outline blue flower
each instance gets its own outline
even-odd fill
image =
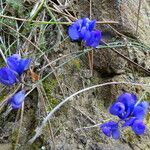
[[[68,33],[71,39],[74,40],[81,40],[85,41],[86,44],[84,45],[89,46],[96,48],[99,44],[101,39],[102,34],[101,36],[101,31],[97,30],[94,30],[96,24],[96,20],[90,20],[87,18],[82,18],[84,19],[80,19],[75,22],[70,26],[69,25]]]
[[[21,107],[23,102],[25,98],[25,92],[26,91],[22,90],[20,91],[11,97],[8,101],[9,104],[11,105],[12,109],[17,109]]]
[[[100,127],[102,131],[106,136],[111,137],[112,135],[112,138],[117,139],[121,138],[120,137],[120,132],[118,128],[118,123],[117,123],[113,121],[108,121],[110,122],[107,122],[101,125]]]
[[[9,67],[13,70],[19,74],[17,75],[21,75],[25,70],[27,70],[31,62],[31,59],[25,58],[26,59],[21,59],[21,58],[19,54],[13,54],[13,55],[7,58],[7,63]]]
[[[92,31],[94,28],[96,24],[96,20],[94,20],[92,21],[87,18],[82,18],[84,19],[80,19],[75,22],[70,26],[69,25],[68,33],[71,39],[73,40],[77,40],[82,39],[87,31]]]
[[[137,99],[136,95],[129,93],[124,93],[119,96],[114,104],[110,107],[109,112],[113,115],[117,116],[121,119],[117,122],[119,123],[115,123],[114,121],[110,121],[101,125],[101,128],[103,132],[105,135],[110,137],[112,135],[113,138],[117,139],[121,136],[120,135],[118,127],[118,124],[121,123],[122,123],[122,127],[131,127],[134,133],[138,135],[140,135],[144,134],[146,127],[143,121],[146,114],[149,106],[148,102],[144,101],[140,102],[137,101]]]
[[[16,75],[14,71],[11,69],[7,67],[2,67],[4,68],[0,68],[0,83],[1,83],[5,85],[10,86],[16,83],[17,81]]]
[[[116,102],[111,106],[109,110],[112,115],[116,115],[117,116],[121,119],[125,119],[130,116],[130,115],[132,112],[137,101],[137,99],[136,95],[129,93],[124,93],[122,94],[118,97]]]

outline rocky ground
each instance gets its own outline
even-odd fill
[[[15,1],[5,0],[1,5],[4,16],[0,16],[1,22],[1,40],[5,42],[1,44],[3,49],[4,44],[7,49],[7,54],[15,52],[20,52],[25,56],[31,57],[33,60],[30,70],[26,72],[24,79],[26,91],[33,89],[26,98],[24,108],[17,111],[13,111],[6,116],[4,116],[7,110],[7,104],[1,108],[0,127],[0,150],[8,150],[12,149],[25,150],[117,150],[150,150],[150,115],[149,112],[145,120],[148,128],[144,136],[137,136],[131,131],[127,129],[123,131],[119,140],[114,140],[103,135],[99,127],[87,129],[82,128],[105,122],[105,120],[114,118],[108,112],[108,108],[122,91],[132,92],[150,102],[150,97],[149,89],[144,87],[127,84],[109,85],[87,91],[75,97],[58,110],[47,124],[43,131],[41,136],[36,139],[33,144],[27,143],[35,134],[36,127],[40,125],[44,117],[57,105],[64,99],[79,90],[96,84],[100,84],[108,82],[136,82],[149,84],[150,80],[149,76],[150,64],[150,55],[149,51],[150,41],[150,0],[142,0],[139,16],[138,13],[139,7],[138,0],[70,0],[71,1],[58,0],[47,1],[41,0],[37,1],[31,0],[19,0]],[[50,19],[65,22],[74,21],[74,18],[90,17],[99,21],[116,21],[117,23],[110,24],[104,23],[103,24],[97,23],[97,28],[102,30],[103,36],[102,40],[106,43],[115,43],[114,49],[109,47],[94,49],[88,54],[83,52],[87,49],[79,42],[72,42],[67,36],[67,25],[38,24],[10,18],[5,18],[5,16],[11,16],[18,18],[24,18],[30,20],[44,20],[49,21]],[[0,101],[2,102],[18,87],[8,88],[1,86]],[[122,47],[116,48],[120,43],[126,45]],[[48,77],[34,86],[36,82],[40,81],[46,76]],[[87,57],[93,55],[93,62]],[[1,59],[1,66],[4,64]],[[49,63],[55,60],[58,60],[53,63]]]

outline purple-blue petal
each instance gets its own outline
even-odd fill
[[[120,138],[120,132],[118,128],[113,130],[112,131],[112,138],[117,140],[118,139]]]
[[[100,127],[102,131],[106,136],[110,137],[111,135],[114,139],[118,139],[120,136],[120,132],[118,128],[118,123],[114,122],[115,121],[111,121],[107,122],[101,125]]]
[[[91,34],[90,37],[91,38],[86,39],[86,40],[85,43],[86,41],[86,46],[90,46],[94,48],[96,48],[99,44],[101,40],[101,31],[97,30],[93,31],[89,34]]]
[[[110,107],[109,112],[113,115],[122,115],[120,114],[124,113],[125,109],[125,107],[123,103],[119,102],[115,103]]]
[[[130,116],[132,112],[132,110],[129,106],[124,113],[118,115],[119,118],[123,120]]]
[[[135,104],[136,104],[137,100],[137,99],[136,95],[129,93],[125,93],[121,94],[117,99],[117,102],[120,102],[124,104],[127,110],[130,106],[131,111],[133,109]]]
[[[18,67],[20,59],[21,59],[19,54],[13,54],[13,55],[7,58],[7,63],[9,67],[13,70],[17,72]]]
[[[110,137],[111,135],[111,127],[110,127],[105,126],[101,128],[103,133],[107,136]]]
[[[16,54],[13,54],[13,55],[7,58],[7,63],[9,67],[17,73],[19,74],[17,75],[21,75],[26,69],[28,69],[29,66],[31,62],[31,59],[25,58],[27,59],[21,59],[20,55]]]
[[[136,119],[135,117],[131,118],[130,118],[127,120],[125,122],[122,126],[123,127],[131,126],[134,122]]]
[[[136,105],[133,111],[133,116],[139,119],[144,119],[145,116],[148,109],[148,105],[149,106],[147,102],[146,101],[142,101],[144,102],[140,102],[137,106]]]
[[[23,100],[24,102],[25,96],[25,92],[26,91],[22,90],[20,91],[14,95],[9,99],[8,103],[10,103],[10,104],[13,109],[17,109],[21,107]]]
[[[91,20],[88,18],[83,18],[82,27],[86,27],[87,30],[91,31],[95,28],[96,22],[96,20]]]
[[[25,70],[27,70],[29,68],[31,61],[31,59],[25,58],[27,59],[22,59],[20,60],[17,72],[20,76]]]
[[[91,21],[89,18],[83,18],[82,21],[83,19],[82,26],[82,27],[86,26],[87,27]]]
[[[85,41],[89,39],[91,36],[91,32],[89,30],[88,31],[86,27],[84,27],[81,29],[80,36],[82,39],[82,40],[86,40]]]
[[[80,38],[80,33],[77,28],[76,26],[72,25],[70,26],[69,27],[68,31],[69,37],[73,40],[79,40]]]
[[[4,67],[0,69],[0,83],[1,83],[5,85],[10,86],[16,83],[17,81],[16,75],[13,70],[7,67]]]
[[[95,28],[96,22],[96,20],[94,20],[90,22],[89,25],[89,31],[91,31]]]
[[[144,134],[146,127],[143,122],[143,120],[135,120],[132,126],[132,130],[138,135],[140,135]]]

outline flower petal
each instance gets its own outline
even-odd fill
[[[134,122],[136,119],[134,116],[133,118],[131,118],[125,121],[125,123],[121,126],[124,127],[131,126]]]
[[[17,73],[20,75],[26,70],[28,69],[31,62],[31,59],[25,58],[27,59],[21,59],[19,63],[18,70],[17,68]]]
[[[96,20],[94,20],[90,22],[89,25],[89,31],[91,31],[95,28],[96,22]]]
[[[102,131],[106,136],[110,137],[111,135],[111,128],[109,127],[104,126],[103,128],[102,126]]]
[[[82,40],[86,40],[85,41],[89,39],[91,36],[91,32],[89,30],[88,31],[86,27],[84,27],[81,29],[80,36],[82,39]]]
[[[14,71],[7,67],[4,67],[0,69],[0,82],[5,85],[10,86],[16,83],[17,82],[16,73],[15,75]]]
[[[118,102],[116,103],[115,103],[110,107],[109,112],[113,115],[118,115],[124,113],[125,109],[125,107],[123,103],[119,102]]]
[[[107,122],[101,125],[100,127],[102,131],[106,136],[110,137],[112,135],[113,138],[115,139],[119,138],[117,137],[121,135],[120,134],[118,129],[118,123],[117,123],[113,121],[108,121],[110,122]],[[118,131],[116,131],[117,129]]]
[[[144,134],[146,128],[143,122],[143,120],[135,120],[132,126],[132,130],[138,135]]]
[[[119,118],[123,120],[130,116],[132,112],[132,110],[129,106],[124,113],[118,115]]]
[[[119,139],[120,137],[120,132],[118,128],[114,130],[112,130],[112,135],[113,139]]]
[[[144,102],[140,102],[137,106],[136,105],[133,111],[133,116],[138,118],[139,119],[144,119],[145,116],[148,109],[148,105],[149,106],[147,102],[146,101],[142,101]]]
[[[17,109],[17,108],[21,107],[23,100],[24,102],[25,96],[25,91],[23,90],[21,91],[20,91],[14,95],[13,94],[12,98],[9,99],[8,103],[10,103],[13,109]]]
[[[80,32],[78,31],[76,26],[72,25],[71,25],[68,30],[69,37],[73,40],[77,40],[80,39]]]
[[[18,67],[20,59],[21,59],[19,54],[13,54],[13,55],[7,58],[7,63],[9,67],[13,70],[17,72]]]
[[[87,30],[91,31],[95,28],[96,22],[96,20],[91,20],[88,18],[83,18],[82,27],[86,27]]]
[[[86,42],[86,46],[90,46],[94,48],[95,48],[99,45],[101,38],[101,32],[98,30],[94,30],[96,31],[92,31],[90,37],[91,38],[89,38],[84,42]]]
[[[17,75],[21,75],[27,68],[28,70],[29,64],[30,66],[31,59],[25,58],[27,59],[21,59],[20,55],[16,54],[13,54],[13,55],[7,58],[7,63],[9,67],[17,73],[19,74]]]
[[[122,102],[125,106],[127,110],[130,106],[131,111],[133,109],[135,104],[136,104],[137,100],[137,99],[136,95],[129,93],[124,93],[122,94],[117,98],[117,102]]]

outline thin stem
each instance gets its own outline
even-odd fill
[[[15,145],[14,150],[17,150],[17,146],[19,141],[19,138],[20,134],[23,121],[24,107],[24,102],[22,103],[21,114],[20,123],[18,132],[16,141]]]
[[[62,24],[67,25],[69,25],[73,22],[63,22],[51,21],[53,22],[45,21],[40,21],[30,20],[19,18],[14,17],[10,16],[8,16],[0,14],[0,17],[3,18],[7,18],[8,19],[21,21],[26,22],[30,22],[38,24],[60,24],[64,25]],[[98,24],[118,24],[118,22],[114,21],[97,21]],[[47,8],[52,9],[50,7]]]

